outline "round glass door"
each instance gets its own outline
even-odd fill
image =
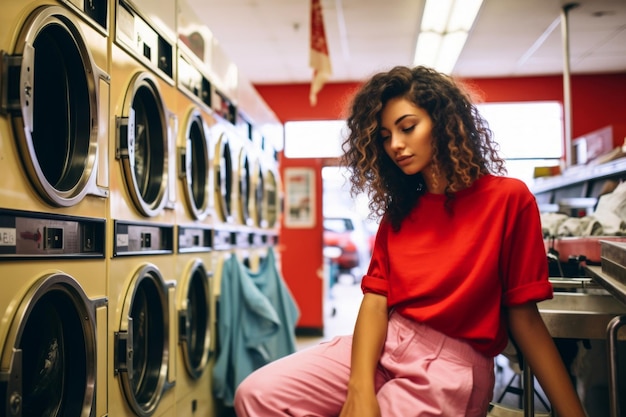
[[[130,406],[137,415],[143,417],[151,415],[156,409],[165,391],[170,387],[167,381],[169,350],[169,324],[167,290],[160,272],[153,265],[146,265],[138,270],[135,275],[124,305],[120,330],[116,336],[116,359],[115,368],[118,373],[125,396]]]
[[[8,61],[10,69],[6,72],[12,78],[8,83],[10,87],[8,108],[12,115],[13,129],[25,169],[33,185],[43,200],[55,207],[66,207],[76,205],[90,190],[91,181],[95,179],[97,163],[98,121],[98,78],[102,73],[94,64],[83,34],[73,22],[75,18],[68,16],[69,12],[61,7],[44,7],[33,13],[26,22],[16,44],[15,54],[21,56],[21,60]]]
[[[265,195],[264,208],[266,213],[265,217],[267,221],[267,227],[271,228],[275,227],[278,219],[278,186],[277,179],[276,175],[273,170],[268,170],[266,176],[266,182],[265,180],[266,188]]]
[[[238,188],[239,193],[238,206],[239,223],[245,225],[249,225],[251,218],[249,208],[251,200],[251,195],[252,190],[251,183],[251,173],[250,162],[247,150],[242,148],[239,155],[238,180]]]
[[[156,80],[146,72],[135,75],[130,85],[118,133],[119,148],[118,153],[122,163],[124,175],[129,193],[136,207],[143,216],[152,217],[160,213],[166,204],[168,174],[167,170],[169,133],[166,112]]]
[[[251,211],[255,227],[264,227],[267,223],[266,219],[264,219],[263,205],[265,196],[265,183],[263,170],[259,160],[257,158],[252,177],[252,186]]]
[[[89,416],[95,405],[95,385],[97,368],[96,351],[96,332],[94,303],[88,299],[81,288],[72,277],[60,273],[43,276],[25,296],[18,309],[8,335],[2,362],[6,363],[6,355],[10,355],[8,371],[0,370],[0,383],[5,391],[4,415],[28,417],[53,416]]]
[[[233,171],[231,150],[228,138],[223,132],[218,141],[216,148],[216,153],[214,158],[215,170],[215,183],[216,203],[221,222],[232,222],[232,201]]]
[[[184,291],[184,297],[179,314],[179,341],[182,347],[182,351],[185,364],[188,373],[192,379],[199,379],[205,370],[210,356],[211,338],[211,296],[209,280],[209,275],[202,262],[196,261],[193,266]]]
[[[209,150],[205,124],[199,112],[194,110],[189,117],[185,133],[185,140],[184,145],[180,150],[182,169],[181,176],[183,180],[185,198],[189,212],[197,220],[201,220],[206,217],[209,207]]]

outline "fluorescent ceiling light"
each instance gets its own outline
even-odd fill
[[[446,31],[447,24],[449,19],[450,11],[455,0],[427,0],[425,4],[424,11],[420,28],[420,32],[432,32],[442,34]]]
[[[426,65],[445,73],[450,73],[454,67],[466,41],[468,33],[472,26],[480,8],[483,0],[426,0],[424,11],[416,45],[414,60],[414,65]]]
[[[466,41],[468,35],[467,32],[459,32],[461,31],[447,34],[443,37],[435,65],[436,69],[444,73],[449,74],[451,73],[462,50]]]

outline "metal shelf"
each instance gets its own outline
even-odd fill
[[[543,177],[537,178],[531,188],[532,193],[536,195],[572,185],[582,183],[588,181],[601,179],[618,176],[626,173],[626,157],[602,164],[570,168],[561,175],[552,177]]]

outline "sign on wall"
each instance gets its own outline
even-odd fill
[[[285,190],[286,199],[285,206],[285,226],[292,228],[313,228],[315,225],[315,171],[311,168],[286,168],[284,172]]]

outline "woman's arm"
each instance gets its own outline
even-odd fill
[[[508,319],[510,331],[522,354],[526,363],[528,363],[550,401],[558,416],[565,417],[585,417],[585,413],[580,401],[558,351],[540,315],[535,302],[508,308]]]
[[[363,298],[356,321],[352,345],[351,372],[346,401],[339,417],[357,416],[361,417],[370,416],[380,416],[380,410],[376,399],[375,384],[375,372],[384,344],[387,332],[388,314],[386,297],[372,293],[366,293]]]

